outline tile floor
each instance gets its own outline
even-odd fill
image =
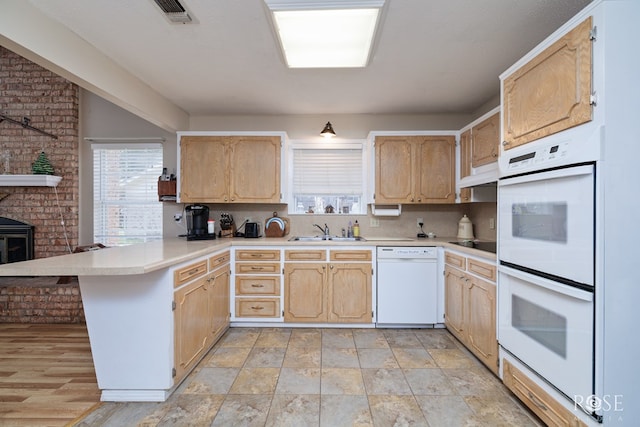
[[[482,365],[444,329],[339,329],[231,328],[169,399],[162,403],[106,403],[75,425],[88,426],[329,426],[537,426],[541,425],[508,391],[497,378]]]

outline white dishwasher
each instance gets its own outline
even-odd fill
[[[403,325],[401,326],[434,324],[438,323],[438,253],[436,247],[377,247],[377,326],[383,326]]]

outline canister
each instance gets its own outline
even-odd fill
[[[474,240],[473,230],[473,226],[471,221],[466,214],[460,219],[458,226],[458,233],[457,238],[461,240]]]

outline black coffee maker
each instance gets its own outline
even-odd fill
[[[189,205],[185,207],[187,223],[187,238],[193,237],[197,238],[206,236],[208,234],[207,229],[207,224],[209,217],[209,207],[202,205]]]

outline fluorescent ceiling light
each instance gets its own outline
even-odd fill
[[[368,64],[376,28],[384,0],[355,1],[265,0],[272,13],[273,22],[288,66],[294,68],[363,67]]]

